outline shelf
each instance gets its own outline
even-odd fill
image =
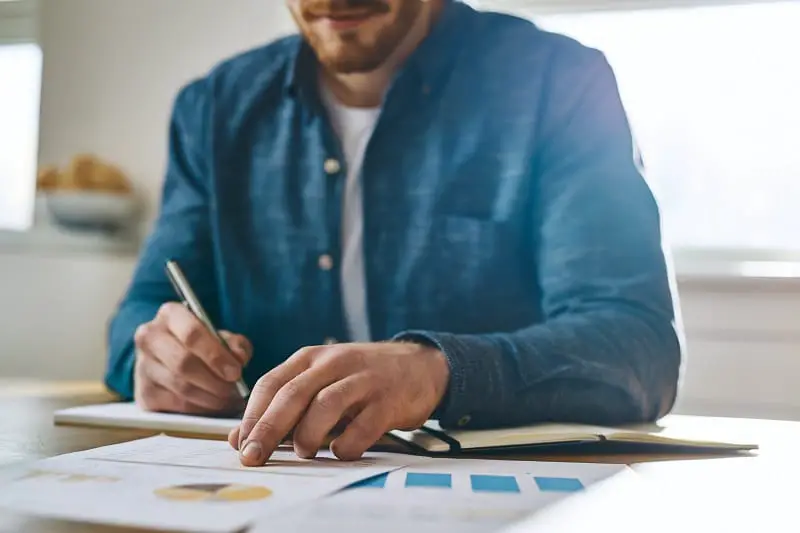
[[[131,235],[118,235],[84,232],[72,232],[49,226],[35,227],[27,231],[20,232],[8,231],[0,231],[0,254],[7,253],[30,253],[46,255],[56,254],[61,255],[81,254],[100,255],[135,255],[139,249],[140,243],[138,237]]]

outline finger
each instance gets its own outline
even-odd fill
[[[377,403],[368,405],[347,427],[342,435],[334,440],[331,444],[331,450],[335,456],[344,461],[354,461],[360,459],[368,449],[378,442],[389,429],[390,424],[386,409],[382,404]]]
[[[226,342],[234,355],[242,366],[246,366],[252,358],[252,345],[246,337],[226,331],[219,331],[220,335]]]
[[[180,304],[167,304],[160,309],[156,320],[163,322],[179,342],[199,358],[216,374],[225,381],[234,382],[240,378],[242,365],[230,351],[225,349],[222,345],[214,336],[190,311]]]
[[[225,408],[226,401],[194,385],[184,378],[173,373],[157,359],[150,357],[143,352],[140,356],[148,359],[142,362],[140,371],[143,378],[171,392],[179,399],[199,407],[213,412],[217,412]]]
[[[228,437],[228,441],[232,448],[237,451],[239,450],[239,432],[240,430],[238,426],[229,433]]]
[[[305,348],[297,352],[283,363],[260,378],[252,389],[240,426],[239,441],[240,448],[256,424],[261,418],[279,390],[290,381],[309,368],[314,352],[314,348]]]
[[[309,459],[315,457],[327,437],[342,419],[354,408],[358,409],[371,392],[371,384],[369,380],[361,376],[349,376],[321,390],[311,402],[305,414],[295,429],[293,438],[295,450],[298,456]]]
[[[146,411],[164,413],[174,413],[198,415],[205,415],[212,414],[213,411],[181,398],[176,395],[171,391],[155,383],[150,382],[144,386],[145,392],[136,396],[136,404],[142,409]]]
[[[243,465],[254,466],[262,465],[272,454],[291,430],[295,427],[313,399],[322,390],[331,384],[345,377],[344,373],[331,372],[331,365],[313,366],[290,381],[280,389],[250,433],[245,439],[245,444],[241,453]]]
[[[168,368],[172,374],[211,394],[219,399],[226,399],[231,396],[233,389],[231,384],[221,379],[211,372],[209,368],[175,338],[164,326],[151,325],[144,334],[139,334],[137,344],[142,353],[155,359]]]

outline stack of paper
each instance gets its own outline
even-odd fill
[[[464,533],[488,533],[499,531],[555,503],[580,502],[585,495],[612,478],[637,478],[631,469],[620,465],[532,462],[413,456],[405,454],[369,453],[359,462],[343,462],[324,452],[315,460],[301,460],[291,451],[279,450],[264,468],[243,468],[235,451],[225,442],[161,436],[43,460],[0,475],[0,505],[13,511],[68,520],[142,528],[219,533],[239,531],[248,527],[257,532],[290,532],[329,531],[401,533],[438,533],[455,530]],[[688,442],[646,432],[599,431],[595,428],[559,427],[522,428],[514,431],[441,435],[441,431],[432,427],[403,440],[431,454],[452,452],[452,440],[459,436],[458,447],[467,449],[488,446],[515,449],[522,443],[577,442],[606,439],[667,442],[680,448]],[[128,403],[78,408],[57,413],[57,422],[107,426],[112,425],[224,436],[239,421],[145,413]],[[709,445],[701,441],[691,441],[689,447]],[[441,449],[439,442],[451,443]]]
[[[293,452],[278,451],[266,466],[259,468],[242,468],[236,453],[226,442],[180,439],[162,436],[43,460],[0,475],[0,506],[12,511],[66,520],[153,529],[207,532],[230,532],[242,530],[260,516],[269,517],[335,492],[361,480],[414,463],[415,458],[385,454],[368,454],[362,461],[344,464],[327,453],[312,461],[300,460]]]
[[[252,531],[259,533],[279,531],[283,533],[318,531],[344,531],[350,533],[365,533],[379,531],[383,533],[441,533],[446,530],[462,533],[489,533],[499,531],[551,504],[588,491],[596,484],[621,475],[635,476],[628,467],[617,465],[522,462],[481,460],[430,459],[429,461],[369,479],[353,488],[317,502],[311,512],[298,510],[257,522]]]

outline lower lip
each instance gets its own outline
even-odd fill
[[[332,30],[339,31],[351,30],[356,28],[373,18],[373,15],[366,15],[366,16],[355,18],[340,19],[328,18],[323,19],[326,25],[328,25]]]

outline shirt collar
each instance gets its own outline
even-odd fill
[[[467,15],[474,10],[459,0],[447,0],[443,10],[429,34],[407,60],[404,70],[411,70],[417,73],[428,90],[437,87],[448,73],[452,64],[456,57],[461,46],[460,39],[470,33],[466,25],[472,19]],[[286,90],[291,94],[301,96],[311,96],[316,93],[315,86],[318,80],[316,58],[312,49],[302,37],[297,39],[291,54],[285,85]],[[310,93],[305,92],[310,89]]]

